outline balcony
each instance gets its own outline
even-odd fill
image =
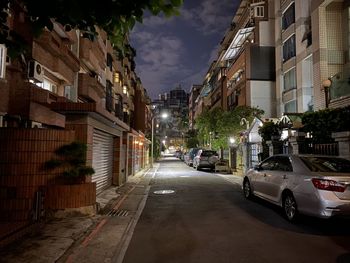
[[[68,47],[69,43],[62,39],[57,35],[48,31],[44,31],[40,37],[36,39],[36,43],[40,45],[42,49],[49,52],[52,56],[49,60],[46,53],[39,49],[38,50],[34,44],[33,51],[33,57],[40,61],[44,64],[48,66],[52,71],[61,73],[62,72],[66,72],[64,68],[68,65],[71,70],[75,72],[79,71],[80,65],[79,59],[76,56]],[[65,64],[62,66],[63,62]]]
[[[92,77],[88,74],[84,73],[79,73],[78,80],[78,96],[80,96],[92,101],[96,102],[100,101],[100,99],[105,97],[105,93],[104,88],[98,81],[96,78]]]

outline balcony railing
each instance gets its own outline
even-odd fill
[[[93,77],[88,74],[83,73],[79,73],[79,78],[78,76],[79,81],[78,90],[78,95],[93,101],[98,102],[100,99],[105,97],[105,93],[104,88],[98,81],[97,79]]]

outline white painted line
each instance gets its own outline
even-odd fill
[[[136,213],[129,224],[128,225],[124,235],[121,241],[121,244],[119,254],[114,256],[114,258],[111,262],[122,263],[127,250],[131,240],[138,221],[141,215],[146,204],[146,203],[149,193],[151,186],[148,185],[145,190],[145,192],[144,196],[139,205]],[[152,178],[154,177],[159,167],[160,166],[158,166],[153,174]]]

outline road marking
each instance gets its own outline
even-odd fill
[[[88,245],[88,244],[92,239],[100,230],[107,221],[107,219],[103,219],[91,233],[86,237],[82,243],[82,246],[85,247]]]

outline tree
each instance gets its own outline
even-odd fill
[[[205,144],[210,141],[212,148],[217,150],[220,149],[224,149],[228,148],[228,141],[229,137],[233,136],[237,138],[237,142],[241,131],[244,129],[240,124],[242,118],[246,118],[250,123],[256,117],[260,117],[263,113],[263,111],[259,109],[246,106],[237,106],[234,110],[230,111],[224,111],[220,108],[216,108],[211,111],[205,110],[196,120],[196,127],[198,130],[198,136],[204,145]]]
[[[104,1],[92,0],[0,0],[0,43],[4,43],[8,48],[10,54],[19,53],[24,52],[24,39],[15,32],[11,31],[7,24],[9,14],[8,9],[19,7],[26,9],[25,19],[29,24],[34,36],[39,36],[41,32],[45,29],[53,30],[53,22],[61,23],[66,31],[74,29],[79,29],[85,37],[92,39],[97,35],[96,26],[106,32],[109,37],[109,39],[116,49],[125,51],[125,38],[136,22],[142,23],[144,12],[148,10],[153,15],[157,15],[163,13],[167,16],[175,15],[179,13],[179,8],[182,4],[184,0],[140,0],[136,1],[122,0],[106,0]]]
[[[308,112],[302,115],[302,120],[303,125],[302,131],[312,133],[312,141],[316,143],[328,143],[333,142],[331,135],[332,132],[350,131],[350,106],[342,108],[320,110],[315,112]]]

